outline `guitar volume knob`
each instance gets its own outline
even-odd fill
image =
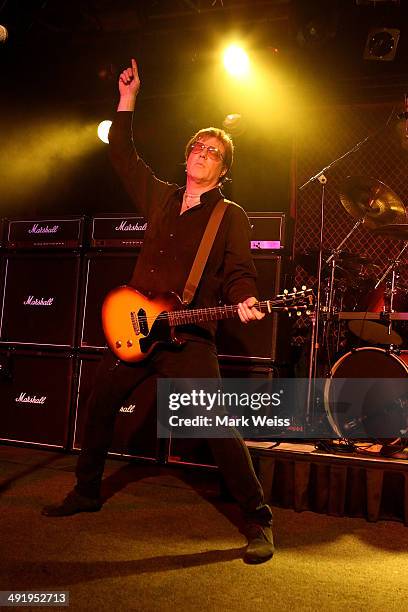
[[[127,347],[131,347],[133,346],[133,342],[130,340],[128,340],[127,343]]]
[[[116,348],[121,348],[122,344],[121,341],[117,340],[115,344]]]

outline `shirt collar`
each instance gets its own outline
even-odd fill
[[[222,193],[220,188],[217,186],[210,190],[202,193],[199,201],[203,204],[210,204],[214,203],[225,196]],[[178,197],[181,202],[186,188],[185,186],[178,189]]]

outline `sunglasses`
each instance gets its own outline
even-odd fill
[[[222,154],[218,148],[213,146],[208,146],[198,140],[190,145],[190,153],[199,154],[206,149],[209,158],[215,161],[219,161],[219,160],[223,161],[224,159]]]

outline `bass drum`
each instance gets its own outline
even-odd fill
[[[388,440],[404,436],[408,425],[408,351],[402,352],[398,355],[377,347],[363,347],[344,354],[333,366],[330,377],[324,384],[324,405],[328,420],[333,430],[339,438]],[[352,379],[370,379],[361,383]]]

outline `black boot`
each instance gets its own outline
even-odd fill
[[[62,502],[56,504],[45,506],[42,511],[43,515],[51,517],[57,517],[70,516],[82,512],[96,512],[100,510],[102,506],[102,501],[98,498],[91,498],[79,494],[74,490],[69,493]]]
[[[247,525],[246,534],[248,541],[248,545],[244,555],[244,561],[249,564],[255,564],[262,563],[270,559],[274,553],[274,547],[272,530],[271,526],[263,526],[259,524],[253,523]]]

